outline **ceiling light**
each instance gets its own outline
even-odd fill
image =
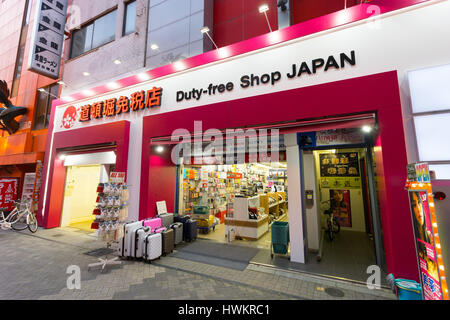
[[[66,83],[62,81],[58,81],[57,83],[63,86],[66,86]]]
[[[86,77],[91,75],[90,74],[89,72],[84,72],[82,73],[84,77],[85,75]]]
[[[203,33],[208,33],[210,31],[209,27],[205,26],[202,28],[201,27],[201,31],[200,29],[201,33],[205,34]]]
[[[120,60],[117,59],[113,61],[114,63],[114,64],[118,65],[122,63]]]
[[[269,10],[269,6],[266,4],[264,4],[259,7],[259,11],[260,13],[264,13],[268,11]]]
[[[362,129],[363,132],[370,133],[372,131],[372,127],[365,125],[367,126],[363,126]]]
[[[141,74],[140,72],[137,76],[140,81],[146,81],[150,79],[151,78],[150,75],[146,74],[148,73],[143,72]]]
[[[66,155],[65,154],[61,154],[61,156],[60,154],[58,158],[62,161],[64,161],[66,159]]]
[[[84,90],[82,93],[86,96],[91,96],[95,94],[94,91],[90,90]]]
[[[157,153],[162,153],[164,151],[164,147],[162,146],[157,146],[155,150]]]
[[[156,44],[151,44],[150,48],[153,50],[158,50],[159,48],[160,47]]]
[[[114,90],[120,88],[120,85],[116,82],[111,82],[106,85],[109,89]]]
[[[39,88],[38,91],[41,92],[46,92],[46,90],[42,88]]]

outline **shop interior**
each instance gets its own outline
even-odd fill
[[[192,215],[197,220],[199,227],[199,238],[212,240],[224,243],[230,241],[227,237],[233,237],[233,242],[243,243],[259,248],[270,249],[271,240],[270,235],[270,226],[273,221],[283,221],[288,222],[287,171],[286,161],[282,162],[250,163],[227,165],[188,165],[180,167],[180,183],[179,212]],[[196,206],[207,206],[211,217],[211,221],[205,221],[201,215],[195,214]],[[229,234],[234,231],[234,235]]]

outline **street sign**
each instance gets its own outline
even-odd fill
[[[68,0],[39,0],[36,15],[31,46],[31,50],[29,57],[28,69],[35,72],[54,79],[59,78],[60,68],[64,38],[65,23],[67,12]]]

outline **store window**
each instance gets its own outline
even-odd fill
[[[90,24],[84,26],[79,30],[73,32],[72,39],[72,44],[70,57],[74,58],[80,55],[98,47],[107,43],[115,40],[115,28],[116,24],[117,10],[114,10],[90,23]]]
[[[419,157],[419,161],[424,161],[429,163],[430,169],[434,171],[438,180],[450,180],[450,155],[449,148],[443,147],[447,145],[450,138],[450,134],[448,128],[448,124],[450,120],[450,94],[448,88],[448,79],[450,79],[450,65],[444,65],[435,67],[412,71],[408,73],[411,95],[412,109]]]
[[[52,103],[54,99],[58,98],[59,89],[59,85],[55,84],[48,87],[44,88],[40,91],[38,91],[38,94],[35,114],[34,125],[33,129],[38,130],[47,128],[49,123]]]
[[[125,9],[124,21],[123,34],[124,36],[132,33],[135,31],[136,15],[136,1],[133,1],[126,4]]]

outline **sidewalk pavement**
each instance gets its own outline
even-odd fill
[[[42,299],[46,300],[63,299],[83,299],[92,300],[101,299],[200,300],[234,300],[238,299],[263,300],[267,299],[276,300],[316,299],[323,300],[336,299],[341,300],[364,299],[376,300],[381,299],[395,299],[394,295],[386,289],[370,290],[364,286],[316,277],[309,275],[262,266],[250,265],[242,271],[176,258],[169,255],[158,260],[151,264],[138,261],[124,260],[120,266],[110,266],[102,273],[98,270],[87,271],[87,266],[97,260],[95,249],[102,251],[103,245],[91,235],[75,229],[63,229],[40,230],[34,235],[27,231],[20,233],[9,231],[0,231],[0,248],[2,256],[0,263],[0,299]],[[65,272],[70,265],[80,266],[81,272],[81,290],[71,290],[67,288],[67,280],[70,275]]]

